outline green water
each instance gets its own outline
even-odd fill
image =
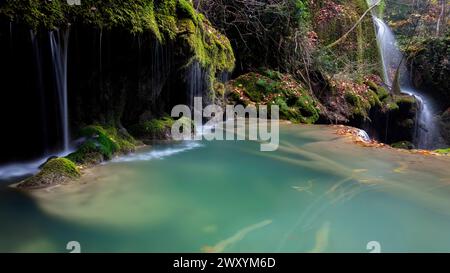
[[[83,252],[318,252],[368,252],[365,247],[369,241],[379,241],[383,252],[450,251],[450,160],[446,157],[432,157],[385,149],[366,148],[353,144],[351,140],[336,136],[330,127],[283,125],[281,129],[280,148],[277,152],[259,152],[259,143],[247,141],[184,143],[156,146],[92,169],[79,181],[73,184],[36,192],[32,196],[4,187],[0,191],[0,251],[17,252],[68,252],[65,248],[68,241],[79,241]]]

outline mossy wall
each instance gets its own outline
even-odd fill
[[[228,39],[212,27],[208,20],[194,9],[190,0],[131,0],[127,1],[115,0],[84,0],[81,5],[69,6],[65,0],[44,1],[40,0],[27,0],[21,1],[7,0],[0,8],[0,14],[14,22],[21,22],[36,31],[42,29],[52,30],[67,27],[71,24],[83,24],[104,30],[109,30],[119,28],[134,34],[151,33],[159,42],[163,43],[168,40],[175,40],[180,35],[188,34],[187,41],[198,61],[204,66],[212,66],[213,70],[230,71],[234,68],[234,55]]]
[[[193,62],[198,62],[207,75],[209,83],[205,88],[211,88],[214,84],[216,75],[234,70],[234,54],[228,38],[215,29],[205,17],[196,11],[189,0],[82,0],[80,6],[69,6],[65,0],[44,1],[40,0],[7,1],[0,2],[0,42],[2,62],[0,80],[4,85],[4,89],[12,91],[2,96],[3,101],[7,101],[11,108],[18,109],[23,105],[22,96],[12,94],[18,88],[26,92],[34,113],[45,111],[44,118],[23,116],[39,128],[47,127],[50,137],[42,135],[43,142],[50,140],[50,145],[43,143],[35,155],[44,153],[44,147],[56,147],[59,137],[58,102],[55,89],[55,81],[52,68],[48,31],[69,32],[68,59],[68,86],[70,127],[75,138],[79,128],[92,124],[101,124],[108,127],[127,128],[142,121],[163,116],[176,104],[187,104],[186,93],[189,83],[185,73]],[[9,127],[19,135],[24,135],[24,141],[29,133],[25,126]],[[34,44],[30,38],[30,30],[35,34]],[[37,71],[42,74],[41,80],[37,78]],[[33,147],[23,152],[28,154]],[[33,51],[40,53],[37,58]],[[46,126],[42,120],[49,121]],[[44,96],[39,90],[44,90]],[[39,105],[42,98],[44,103]]]

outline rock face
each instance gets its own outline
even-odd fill
[[[448,145],[450,146],[450,108],[447,109],[447,110],[443,112],[443,113],[440,117],[440,130],[442,137],[446,140]]]
[[[71,161],[67,159],[63,158],[56,158],[52,159],[46,163],[38,174],[27,179],[17,185],[18,188],[37,188],[46,187],[66,182],[80,177],[80,173],[76,165]]]
[[[450,37],[444,37],[440,38],[431,38],[418,44],[413,48],[410,49],[409,54],[410,67],[412,68],[413,80],[415,85],[422,90],[426,90],[443,109],[450,107],[450,58],[449,54],[450,50]]]
[[[428,95],[433,99],[437,113],[440,117],[440,130],[442,138],[447,145],[450,145],[450,118],[448,112],[450,105],[450,61],[449,57],[450,47],[450,37],[442,37],[440,38],[429,38],[417,44],[409,49],[409,61],[414,85],[420,89],[427,91]]]
[[[7,113],[24,106],[37,117],[24,114],[19,120],[35,126],[31,136],[27,125],[10,124],[11,130],[24,138],[10,137],[7,142],[12,144],[27,143],[28,138],[39,139],[23,149],[29,154],[32,150],[36,156],[43,153],[45,149],[54,150],[59,144],[58,99],[54,92],[55,86],[49,31],[60,38],[68,34],[67,84],[69,107],[70,127],[75,136],[78,129],[90,124],[106,124],[118,128],[128,128],[143,121],[160,117],[176,104],[188,104],[193,94],[209,99],[215,97],[212,87],[217,83],[216,76],[231,72],[234,67],[234,54],[228,38],[212,27],[208,20],[194,9],[189,0],[147,0],[131,1],[113,0],[105,2],[100,0],[82,1],[80,6],[69,6],[65,0],[42,1],[38,0],[24,1],[7,0],[0,4],[0,56],[2,60],[0,77],[4,90],[12,90],[2,95],[2,121],[9,123]],[[13,90],[26,90],[30,99],[24,104],[22,96]],[[5,154],[5,160],[21,153],[16,151],[14,155]],[[192,81],[200,81],[198,86]]]

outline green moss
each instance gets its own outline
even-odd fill
[[[346,93],[345,94],[345,98],[347,102],[354,106],[357,106],[359,104],[360,100],[359,96],[354,93],[355,92],[348,92]]]
[[[385,106],[386,108],[389,112],[394,111],[398,111],[399,109],[398,103],[397,105],[395,102],[390,101],[386,103]]]
[[[450,155],[450,148],[446,148],[448,149],[439,149],[434,151],[434,152],[445,155]]]
[[[235,59],[229,40],[223,35],[211,26],[210,22],[201,14],[197,12],[189,0],[166,0],[162,1],[150,0],[132,0],[128,1],[116,0],[103,1],[99,0],[83,0],[81,5],[69,6],[65,0],[44,1],[40,0],[26,0],[22,1],[8,0],[0,8],[0,16],[6,16],[9,20],[23,23],[36,30],[42,27],[50,30],[66,26],[75,23],[81,23],[104,29],[121,28],[126,29],[133,33],[143,33],[150,32],[161,42],[178,39],[185,40],[192,52],[193,58],[199,61],[202,66],[209,69],[212,78],[217,71],[233,71]],[[187,28],[189,32],[184,32]]]
[[[389,95],[389,91],[384,87],[379,85],[372,81],[369,80],[364,83],[369,86],[370,89],[376,93],[380,101],[381,101],[388,97]]]
[[[80,132],[80,136],[87,139],[77,150],[77,151],[67,156],[67,158],[77,163],[84,164],[92,164],[111,159],[116,154],[132,152],[135,148],[135,140],[125,131],[119,131],[113,127],[103,127],[99,125],[92,125],[82,129]]]
[[[411,142],[407,141],[400,141],[402,142],[398,142],[391,144],[391,147],[399,149],[403,149],[410,150],[415,148],[413,144]]]
[[[404,105],[414,105],[416,104],[416,100],[413,96],[405,95],[396,95],[395,97],[394,95],[395,101],[399,106]]]
[[[379,98],[378,94],[371,90],[368,90],[367,95],[368,102],[369,102],[371,107],[378,106],[380,106],[382,104],[380,99]]]
[[[290,75],[270,70],[262,70],[261,74],[253,72],[245,74],[232,81],[227,84],[228,95],[228,99],[235,103],[253,104],[272,105],[278,105],[280,109],[280,117],[298,123],[315,123],[319,119],[320,113],[318,100],[307,90]]]
[[[18,185],[19,188],[35,188],[48,186],[65,182],[69,180],[79,178],[81,175],[77,167],[71,160],[64,158],[56,158],[50,160],[44,165],[39,173],[25,180]]]
[[[192,51],[193,58],[191,61],[197,61],[204,67],[208,68],[211,76],[214,76],[216,71],[226,71],[231,72],[234,68],[235,59],[233,50],[229,41],[226,37],[213,28],[208,20],[204,19],[201,22],[198,27],[194,28],[196,22],[191,19],[185,19],[178,22],[178,27],[181,31],[180,34],[181,34],[180,38],[184,39]]]
[[[178,0],[177,3],[177,11],[180,17],[184,18],[188,18],[192,20],[197,24],[201,18],[199,16],[197,12],[189,1],[185,0]]]
[[[369,90],[366,95],[366,97],[359,95],[352,91],[347,91],[345,94],[345,99],[351,106],[352,115],[360,116],[366,118],[368,117],[368,113],[371,108],[376,105],[380,103],[375,93],[374,93]]]
[[[155,119],[147,121],[142,122],[133,126],[130,131],[135,136],[142,139],[147,140],[162,140],[171,138],[171,129],[175,122],[173,118],[167,116],[159,119]],[[191,130],[196,129],[192,120],[186,117],[182,117],[177,121],[180,121],[182,125],[186,128],[191,128]]]

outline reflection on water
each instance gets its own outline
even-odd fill
[[[365,148],[355,145],[348,139],[337,137],[329,127],[282,125],[280,149],[276,152],[263,153],[259,151],[259,143],[247,141],[197,142],[158,146],[89,170],[81,180],[69,185],[36,192],[32,198],[11,189],[1,189],[0,194],[0,251],[38,252],[43,251],[65,251],[65,244],[70,241],[80,241],[82,250],[88,252],[106,251],[113,252],[305,252],[366,252],[366,244],[371,241],[379,241],[384,251],[450,251],[450,181],[449,158],[417,155],[387,149]]]

